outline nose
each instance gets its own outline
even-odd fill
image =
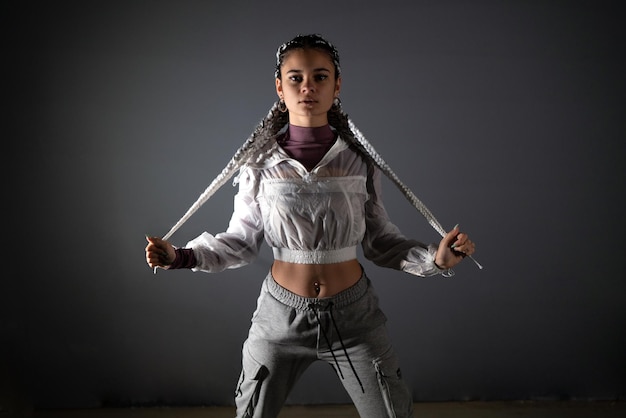
[[[314,92],[315,90],[315,88],[313,80],[310,78],[305,78],[301,86],[301,91],[304,93],[310,92]]]

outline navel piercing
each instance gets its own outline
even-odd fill
[[[319,294],[321,289],[320,287],[320,284],[318,282],[314,282],[313,285],[316,292],[316,294],[320,295]]]

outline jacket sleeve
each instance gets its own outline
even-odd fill
[[[258,186],[253,170],[243,168],[239,178],[239,188],[234,200],[234,210],[226,231],[215,235],[205,232],[193,240],[187,243],[186,247],[193,249],[197,262],[196,266],[192,271],[202,271],[212,273],[240,267],[251,263],[258,255],[263,238],[263,224],[258,203],[256,198]]]
[[[407,238],[401,233],[398,227],[391,222],[382,201],[381,194],[381,171],[377,168],[370,166],[368,173],[367,186],[369,198],[365,205],[365,213],[366,231],[362,242],[362,246],[365,257],[377,265],[403,271],[415,275],[424,277],[439,274],[444,272],[436,266],[434,262],[438,247],[437,243],[428,245],[415,240]]]

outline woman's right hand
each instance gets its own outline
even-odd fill
[[[472,254],[475,252],[475,244],[469,238],[467,234],[460,232],[458,225],[457,225],[441,240],[439,246],[435,259],[435,263],[439,268],[446,269],[450,269],[460,262],[463,258]]]
[[[148,243],[145,249],[147,263],[151,268],[160,267],[166,269],[174,262],[176,255],[174,247],[168,242],[160,238],[146,236]]]

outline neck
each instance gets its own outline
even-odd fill
[[[327,113],[320,114],[316,115],[308,115],[304,116],[295,114],[293,112],[289,112],[289,118],[290,124],[302,127],[311,127],[311,128],[324,126],[328,124],[328,118]]]

